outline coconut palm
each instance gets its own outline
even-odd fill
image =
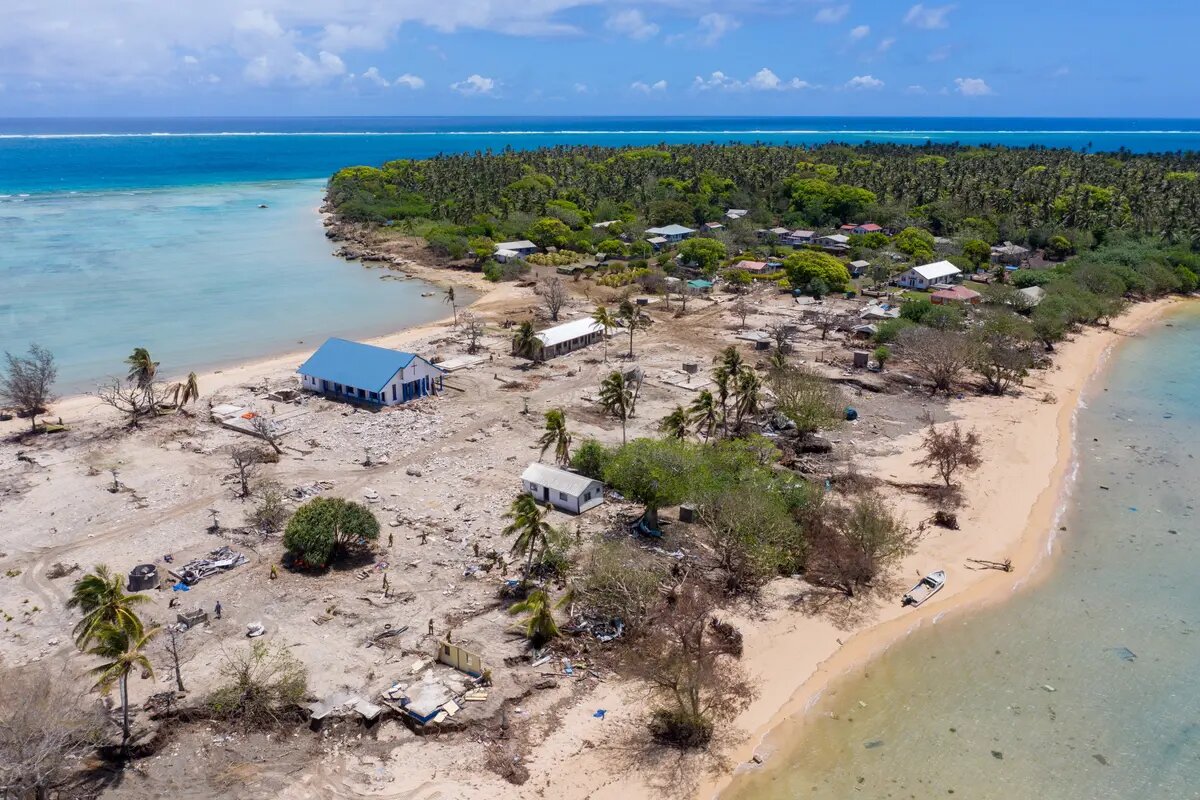
[[[567,429],[565,414],[562,409],[550,409],[545,414],[545,431],[539,440],[541,451],[539,458],[544,457],[545,452],[552,447],[554,448],[556,462],[564,466],[570,463],[570,448],[572,437]]]
[[[504,517],[513,521],[503,529],[503,535],[516,535],[511,552],[516,553],[524,553],[526,557],[526,565],[523,583],[529,580],[535,555],[545,549],[547,535],[551,526],[543,520],[544,512],[531,495],[523,493],[513,501]]]
[[[669,437],[681,440],[686,439],[688,435],[690,422],[687,410],[678,404],[673,411],[662,419],[659,424],[659,430]]]
[[[640,315],[635,304],[627,299],[621,302],[618,308],[617,317],[625,323],[629,333],[629,345],[628,358],[632,359],[634,354],[633,348],[634,334],[641,325]]]
[[[762,382],[758,375],[753,369],[745,368],[739,374],[734,387],[734,393],[735,429],[739,428],[744,417],[758,412],[760,408]]]
[[[143,389],[148,389],[155,378],[159,362],[154,361],[146,348],[138,346],[125,361],[129,367],[127,378],[129,383]]]
[[[198,379],[195,372],[190,372],[185,381],[172,384],[171,389],[171,399],[177,413],[184,406],[198,399],[200,395],[198,384]]]
[[[596,308],[591,317],[594,322],[603,327],[604,361],[607,362],[607,349],[608,339],[611,331],[617,327],[615,317],[605,305],[601,305]]]
[[[97,636],[97,632],[103,625],[116,625],[127,626],[135,623],[140,626],[134,607],[149,601],[149,597],[139,593],[126,594],[121,576],[112,573],[106,565],[96,565],[91,573],[86,574],[75,583],[67,607],[79,610],[84,616],[75,627],[73,632],[77,646],[83,650]]]
[[[153,678],[153,667],[145,652],[147,644],[159,631],[158,627],[145,630],[136,617],[122,624],[104,623],[95,631],[93,647],[87,651],[91,655],[105,659],[105,663],[91,669],[90,673],[98,676],[96,686],[106,696],[114,683],[119,685],[122,709],[122,752],[126,751],[130,736],[128,686],[128,675],[136,668],[141,668],[142,678]]]
[[[447,286],[445,293],[444,302],[452,306],[453,318],[453,327],[457,328],[457,314],[455,290],[453,286]]]
[[[706,389],[701,391],[689,407],[688,412],[689,421],[696,426],[697,432],[703,435],[704,442],[707,443],[721,416],[721,411],[711,391]]]
[[[620,371],[614,371],[605,378],[600,386],[599,397],[599,402],[604,412],[620,420],[622,427],[622,443],[626,442],[626,422],[633,412],[633,395]]]
[[[515,355],[536,360],[540,360],[542,349],[542,344],[535,331],[532,322],[526,321],[520,324],[513,339],[513,351]]]
[[[522,624],[523,632],[534,648],[539,648],[559,635],[559,631],[553,615],[553,608],[549,597],[543,589],[537,589],[530,593],[525,599],[510,606],[508,612],[514,615],[522,613],[528,614]]]

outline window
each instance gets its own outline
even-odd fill
[[[564,501],[568,501],[569,499],[567,493],[560,491],[559,490],[558,495],[560,500]]]
[[[339,393],[343,392],[343,387],[341,384],[335,383],[334,386],[335,391]]]
[[[397,389],[395,384],[392,384],[391,389],[392,400],[395,401],[397,400]]]
[[[379,398],[379,394],[373,391],[369,393],[369,398],[372,400],[378,400]]]

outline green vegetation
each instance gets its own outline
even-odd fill
[[[349,551],[366,547],[379,537],[380,528],[377,519],[366,506],[336,497],[317,497],[302,505],[289,520],[284,533],[283,544],[288,553],[301,565],[316,568],[324,568]]]

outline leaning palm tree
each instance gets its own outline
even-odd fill
[[[623,375],[618,371],[614,371],[605,378],[600,386],[599,397],[599,404],[604,412],[620,420],[622,427],[622,443],[626,443],[626,422],[633,412],[633,395],[626,382]]]
[[[129,383],[141,389],[148,389],[155,377],[159,363],[153,360],[146,347],[137,347],[125,361],[129,367],[127,378]]]
[[[457,328],[457,314],[455,290],[453,286],[448,286],[445,293],[444,302],[452,306],[453,318],[453,327]]]
[[[140,625],[133,607],[148,602],[150,598],[142,593],[126,594],[121,576],[112,573],[106,565],[97,565],[92,572],[81,577],[74,585],[67,607],[77,609],[84,615],[72,631],[77,645],[82,650],[96,638],[98,630],[105,625],[129,626],[135,624]]]
[[[532,322],[526,321],[520,324],[516,333],[513,338],[513,351],[514,355],[531,359],[536,361],[540,359],[542,351],[542,344],[535,331]]]
[[[198,399],[200,395],[198,384],[198,379],[195,372],[190,372],[184,381],[172,384],[171,389],[171,399],[177,414],[186,405]]]
[[[629,334],[629,345],[628,358],[632,359],[634,354],[633,349],[634,333],[641,325],[640,315],[635,304],[627,299],[621,302],[618,308],[617,317],[623,321],[627,327]]]
[[[686,439],[689,433],[690,422],[688,412],[683,406],[677,405],[673,411],[662,419],[659,424],[659,430],[669,437],[681,440]]]
[[[140,668],[143,678],[153,678],[153,667],[145,652],[147,644],[159,632],[159,628],[144,629],[139,621],[134,624],[119,624],[105,623],[96,630],[93,647],[87,652],[106,661],[89,671],[98,677],[96,685],[106,696],[114,683],[119,685],[122,709],[122,753],[127,750],[130,735],[128,685],[129,674],[136,668]]]
[[[703,435],[703,441],[707,443],[720,418],[720,409],[711,391],[703,389],[688,408],[688,417],[691,424],[696,425],[697,433]]]
[[[545,431],[539,440],[541,447],[539,458],[544,457],[546,451],[553,447],[555,454],[556,461],[564,466],[570,463],[570,448],[572,437],[566,426],[566,420],[564,410],[555,408],[545,412]]]
[[[513,615],[523,613],[529,614],[522,623],[522,630],[534,648],[540,648],[560,634],[554,617],[550,598],[544,590],[538,589],[529,594],[525,599],[510,606],[507,611]]]
[[[526,557],[526,565],[523,583],[528,582],[532,569],[532,564],[536,554],[545,549],[547,535],[551,526],[543,520],[544,513],[531,495],[522,493],[512,503],[509,510],[503,517],[512,521],[503,529],[503,535],[516,535],[512,548],[512,553],[524,553]]]
[[[616,319],[606,306],[600,305],[594,311],[591,318],[597,324],[603,327],[603,341],[604,345],[603,354],[604,361],[607,362],[607,351],[608,339],[612,330],[617,327]]]
[[[734,404],[735,418],[734,425],[735,429],[739,428],[744,417],[757,413],[760,409],[762,382],[758,375],[753,369],[745,368],[739,374],[734,387]]]

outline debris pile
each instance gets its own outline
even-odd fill
[[[178,571],[169,570],[170,574],[178,580],[189,586],[194,585],[204,579],[247,563],[248,559],[242,553],[236,553],[228,546],[223,546],[210,552],[206,558],[196,559],[184,564]]]

